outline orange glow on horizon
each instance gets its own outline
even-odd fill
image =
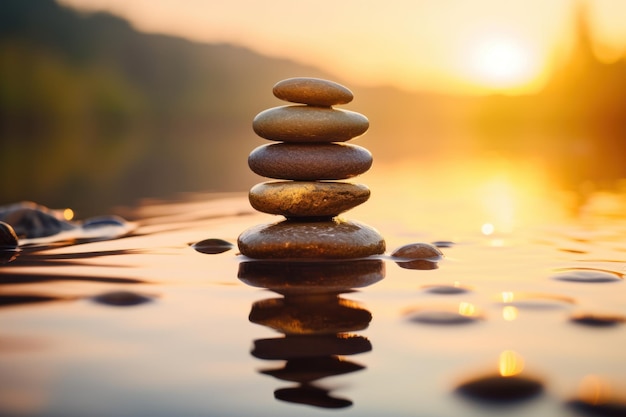
[[[426,90],[456,94],[481,94],[497,92],[508,94],[534,93],[542,87],[556,55],[563,54],[572,44],[573,11],[578,2],[566,1],[542,2],[538,0],[503,2],[496,0],[477,0],[470,2],[438,2],[434,0],[419,2],[400,0],[391,4],[347,0],[341,3],[320,1],[295,4],[286,0],[259,3],[248,0],[235,0],[225,3],[197,2],[181,7],[178,3],[164,0],[59,0],[64,4],[90,11],[106,10],[129,19],[136,28],[144,32],[170,34],[201,42],[226,43],[243,46],[269,56],[285,58],[322,69],[340,81],[351,80],[350,84],[367,86],[390,85],[409,90]],[[601,2],[590,2],[590,21],[604,55],[613,57],[626,46],[626,28],[619,18],[626,13],[626,2],[619,0],[605,0]],[[302,7],[307,9],[307,18],[302,18]]]

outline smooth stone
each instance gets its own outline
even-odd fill
[[[341,104],[347,104],[353,100],[353,94],[349,89],[337,83],[327,80],[317,78],[297,77],[283,80],[277,83],[273,88],[273,94],[278,98],[285,101],[316,106],[329,106]]]
[[[391,255],[394,258],[409,260],[429,260],[433,261],[440,260],[444,256],[440,249],[433,245],[426,243],[412,243],[403,246],[395,250]]]
[[[272,224],[258,225],[248,229],[241,234],[238,239],[238,246],[242,255],[257,259],[294,259],[298,258],[311,259],[345,259],[366,257],[384,253],[385,249],[385,241],[375,229],[360,223],[336,218],[328,221],[301,222],[288,220]]]
[[[14,249],[18,247],[18,238],[14,230],[10,224],[0,221],[0,249]]]
[[[569,318],[571,321],[578,324],[593,327],[612,327],[626,322],[626,317],[617,315],[596,314],[588,313],[578,313]]]
[[[11,225],[16,235],[20,238],[37,238],[55,235],[63,231],[72,230],[77,228],[77,226],[63,219],[60,210],[52,210],[44,206],[36,204],[32,202],[22,202],[0,207],[0,220]]]
[[[290,182],[268,182],[255,185],[249,192],[249,201],[253,208],[263,213],[282,215],[288,218],[301,217],[334,217],[363,203],[369,199],[370,191],[365,185],[340,182]]]
[[[369,129],[369,120],[363,115],[352,111],[303,105],[291,105],[271,108],[261,112],[253,119],[253,130],[261,137],[270,140],[292,142],[344,142],[361,135]]]
[[[490,403],[506,403],[519,402],[531,399],[537,396],[543,392],[543,385],[541,381],[529,377],[519,376],[504,377],[499,375],[491,375],[479,378],[464,383],[457,388],[458,393],[473,399]]]
[[[198,252],[206,254],[219,254],[228,251],[235,246],[231,243],[221,239],[213,238],[209,238],[211,239],[206,239],[191,245],[193,249],[194,249]]]
[[[93,297],[93,300],[101,304],[118,307],[129,307],[151,302],[152,298],[145,295],[127,291],[112,291]]]
[[[347,179],[361,174],[369,170],[373,161],[371,153],[366,149],[357,145],[334,143],[302,144],[287,143],[261,145],[253,150],[249,156],[248,163],[251,170],[258,175],[271,178],[304,181],[327,180],[338,180]]]

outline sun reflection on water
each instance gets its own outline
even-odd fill
[[[499,372],[502,377],[509,377],[514,376],[519,374],[523,371],[524,367],[524,361],[522,357],[517,353],[510,350],[506,350],[501,353],[499,357]]]
[[[504,306],[502,310],[502,316],[505,321],[513,321],[517,319],[519,314],[519,309],[513,306]]]

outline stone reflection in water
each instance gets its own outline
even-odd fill
[[[351,406],[353,401],[332,395],[331,390],[322,386],[317,382],[321,379],[362,370],[365,366],[346,360],[342,357],[371,351],[372,346],[368,339],[353,332],[367,328],[372,318],[371,313],[355,302],[342,298],[340,294],[351,292],[356,288],[368,286],[384,278],[384,264],[382,260],[368,259],[351,261],[261,261],[241,262],[238,277],[248,285],[270,289],[284,297],[258,301],[253,304],[249,317],[251,322],[269,327],[283,334],[283,337],[255,340],[251,354],[262,360],[286,360],[282,367],[259,371],[284,381],[295,382],[296,386],[280,388],[275,391],[275,398],[282,401],[325,408],[341,408]]]
[[[538,379],[527,375],[523,375],[524,365],[524,360],[519,354],[510,350],[501,353],[498,363],[498,373],[489,374],[473,378],[460,384],[457,388],[457,393],[472,400],[479,401],[487,404],[504,405],[522,402],[536,397],[543,392],[543,383]]]

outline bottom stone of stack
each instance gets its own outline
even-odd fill
[[[276,223],[255,226],[243,232],[238,239],[238,246],[241,254],[251,258],[260,259],[345,259],[366,257],[385,253],[385,242],[381,235],[372,227],[357,222],[335,218],[327,221],[304,221],[286,220]]]

